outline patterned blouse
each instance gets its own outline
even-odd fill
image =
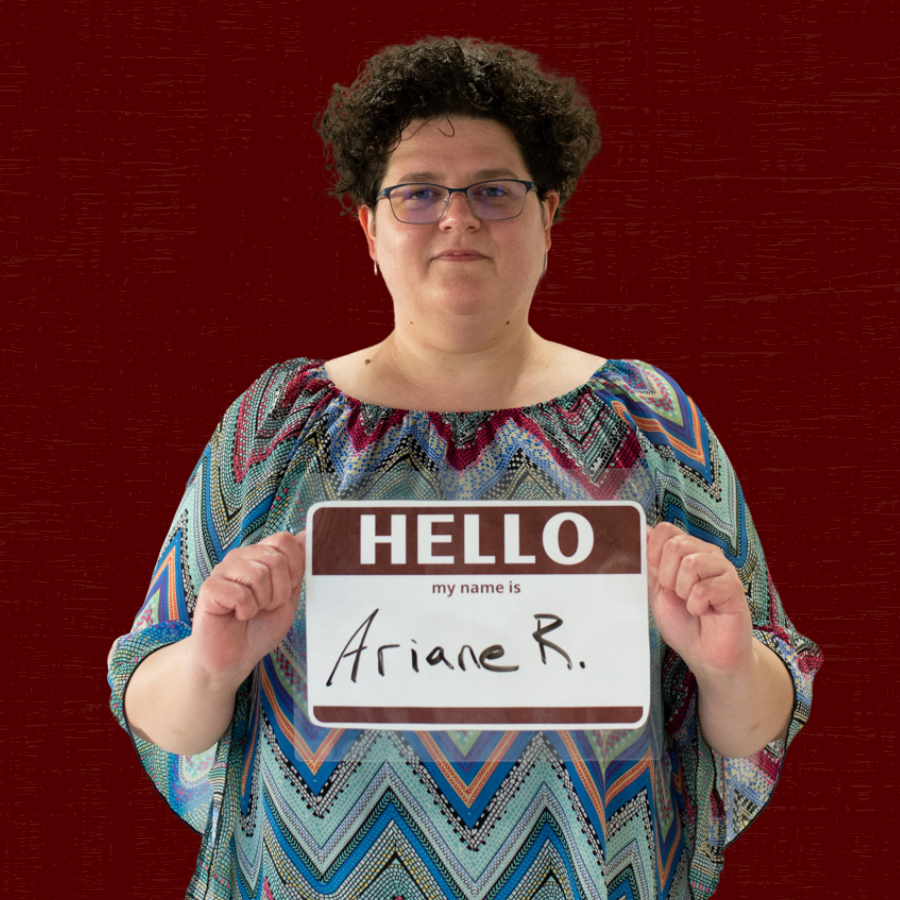
[[[691,399],[662,371],[638,361],[608,361],[586,384],[556,399],[524,408],[454,414],[392,409],[361,403],[337,389],[320,362],[300,358],[273,366],[230,406],[196,465],[159,556],[147,596],[129,633],[115,641],[108,661],[112,711],[124,728],[123,695],[133,671],[149,654],[188,635],[200,586],[229,550],[305,524],[306,510],[321,500],[551,500],[628,499],[640,502],[651,526],[665,520],[722,549],[738,570],[752,614],[755,637],[780,656],[792,677],[795,698],[788,735],[747,759],[723,759],[705,743],[697,723],[695,678],[651,625],[654,688],[650,716],[644,728],[630,731],[520,732],[407,732],[318,728],[306,716],[304,596],[292,631],[241,686],[232,723],[217,745],[198,755],[176,756],[131,734],[144,769],[173,810],[203,838],[187,898],[475,900],[594,898],[641,900],[707,898],[714,892],[723,866],[723,849],[763,810],[777,782],[787,746],[808,719],[812,679],[822,660],[819,648],[795,630],[782,608],[737,478],[719,442]]]

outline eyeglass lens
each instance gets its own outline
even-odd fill
[[[516,181],[498,180],[471,185],[465,193],[473,213],[480,219],[497,219],[512,218],[521,214],[527,192],[526,186]],[[406,184],[390,191],[389,199],[393,210],[399,221],[418,224],[436,222],[442,217],[449,192],[446,188],[431,184]]]

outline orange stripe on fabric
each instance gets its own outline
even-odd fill
[[[516,737],[516,732],[506,732],[501,740],[481,767],[475,779],[468,785],[461,779],[434,740],[429,732],[417,732],[417,735],[428,750],[434,763],[442,774],[465,804],[470,807],[503,758]]]
[[[297,731],[292,720],[284,714],[277,702],[273,685],[264,669],[260,667],[259,671],[263,690],[274,712],[278,726],[286,736],[290,738],[291,745],[309,769],[316,774],[323,763],[344,732],[344,729],[331,729],[328,735],[316,751],[312,752],[307,744]]]
[[[593,804],[600,818],[602,829],[605,835],[607,823],[605,805],[605,797],[601,798],[594,779],[569,733],[561,732],[560,736],[569,752],[570,760],[578,773],[584,787],[590,796]]]
[[[665,883],[674,864],[677,852],[681,844],[681,837],[680,816],[676,808],[674,815],[676,836],[672,843],[668,859],[663,863],[660,854],[661,842],[659,830],[654,821],[654,830],[657,835],[656,845],[661,884]]]
[[[636,416],[632,416],[632,420],[642,431],[660,433],[665,434],[671,444],[686,456],[700,463],[705,464],[706,460],[701,443],[701,431],[699,415],[693,401],[688,397],[693,427],[695,446],[688,445],[674,437],[661,423],[654,419]],[[620,418],[627,422],[627,414],[624,405],[614,400],[613,407]]]
[[[613,798],[640,778],[644,773],[649,771],[650,779],[655,791],[655,771],[657,770],[649,747],[639,763],[614,782],[609,789],[609,797]],[[653,823],[654,833],[658,836],[655,840],[658,870],[660,874],[660,883],[664,884],[668,878],[679,844],[679,839],[675,840],[667,860],[663,860],[661,854],[661,841],[657,822],[655,817]],[[676,826],[680,832],[680,821],[676,810],[675,814]]]
[[[639,778],[649,769],[651,774],[651,781],[653,773],[653,763],[649,747],[638,764],[634,766],[612,783],[609,788],[609,797],[613,798]]]
[[[174,544],[157,567],[150,586],[151,591],[154,584],[158,582],[161,576],[165,578],[165,596],[160,598],[165,602],[165,607],[168,620],[175,620],[178,616],[178,609],[176,583],[177,565],[176,548]]]

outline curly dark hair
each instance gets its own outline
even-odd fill
[[[428,38],[408,46],[389,46],[369,59],[350,88],[337,84],[326,108],[314,123],[325,144],[325,158],[336,176],[330,193],[339,199],[346,213],[354,214],[361,205],[374,207],[390,155],[411,120],[456,116],[493,119],[511,130],[541,197],[553,189],[561,194],[555,222],[565,203],[572,196],[583,169],[600,148],[600,130],[592,107],[573,78],[540,72],[537,55],[499,43],[487,43],[474,38]]]

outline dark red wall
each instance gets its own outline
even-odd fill
[[[896,821],[896,485],[898,309],[898,27],[896,6],[871,0],[761,3],[528,2],[338,3],[262,2],[68,0],[63,4],[8,0],[0,5],[0,133],[5,457],[4,596],[0,610],[7,665],[0,720],[3,895],[137,898],[182,896],[199,842],[162,804],[107,709],[104,656],[113,638],[129,628],[187,477],[225,407],[268,365],[293,356],[329,357],[378,340],[391,325],[390,297],[374,274],[357,224],[324,199],[324,162],[312,122],[335,82],[350,83],[363,59],[383,46],[437,33],[499,39],[539,53],[545,65],[578,77],[601,115],[605,142],[555,233],[548,274],[535,300],[533,322],[541,334],[604,356],[645,358],[674,375],[711,420],[739,472],[777,583],[793,621],[826,650],[809,726],[796,742],[770,808],[727,853],[721,900],[886,897],[898,874],[890,836]]]

